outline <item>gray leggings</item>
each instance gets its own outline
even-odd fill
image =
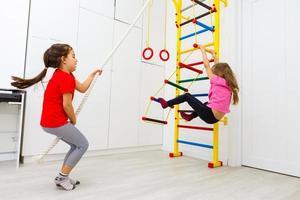
[[[44,128],[43,126],[43,130],[60,138],[61,140],[70,145],[70,149],[66,155],[64,161],[64,165],[67,165],[73,168],[78,162],[81,158],[88,148],[89,144],[87,140],[83,134],[73,125],[69,123],[66,123],[68,124],[55,128]]]

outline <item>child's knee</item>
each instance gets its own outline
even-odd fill
[[[87,140],[82,147],[82,151],[85,152],[86,152],[89,147],[89,142]]]
[[[194,97],[189,93],[185,93],[184,95],[186,99],[190,99]]]

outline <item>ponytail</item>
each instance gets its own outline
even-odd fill
[[[234,105],[238,104],[239,100],[239,96],[238,95],[239,89],[238,88],[234,88],[232,91],[233,97],[233,105]]]
[[[53,44],[51,47],[46,50],[43,57],[44,63],[46,67],[35,77],[31,79],[24,79],[19,77],[13,76],[11,77],[13,81],[12,83],[11,81],[11,85],[20,89],[28,88],[29,87],[42,80],[46,75],[48,67],[50,67],[56,69],[60,67],[61,63],[61,58],[63,57],[67,57],[67,56],[73,48],[67,44]]]
[[[19,77],[13,76],[11,77],[13,81],[12,83],[11,81],[11,85],[15,87],[20,89],[24,89],[29,87],[40,81],[46,76],[47,70],[49,68],[45,67],[37,76],[31,79],[23,79]]]

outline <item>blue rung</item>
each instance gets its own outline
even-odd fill
[[[211,31],[215,30],[214,29],[214,27],[211,27],[204,24],[198,21],[196,21],[196,24],[202,27]]]
[[[197,97],[209,96],[208,95],[207,93],[202,93],[204,94],[192,94],[192,96]]]
[[[192,142],[190,142],[182,140],[177,140],[178,143],[186,144],[196,146],[207,148],[213,149],[213,146],[211,145],[204,144]]]
[[[203,30],[198,31],[195,33],[194,33],[181,37],[180,40],[188,39],[186,38],[192,37],[205,32],[210,30],[206,29],[203,29]]]

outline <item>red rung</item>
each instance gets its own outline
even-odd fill
[[[186,64],[179,62],[179,67],[184,68],[182,67],[188,66]]]
[[[203,71],[192,67],[182,63],[179,63],[180,68],[186,68],[190,70],[198,73],[201,74],[203,73]]]
[[[179,128],[183,128],[192,129],[204,130],[213,131],[213,128],[205,127],[192,126],[184,125],[178,125]]]
[[[145,118],[143,115],[142,120],[147,121],[149,121],[163,124],[167,124],[167,121],[159,120],[146,117]]]

